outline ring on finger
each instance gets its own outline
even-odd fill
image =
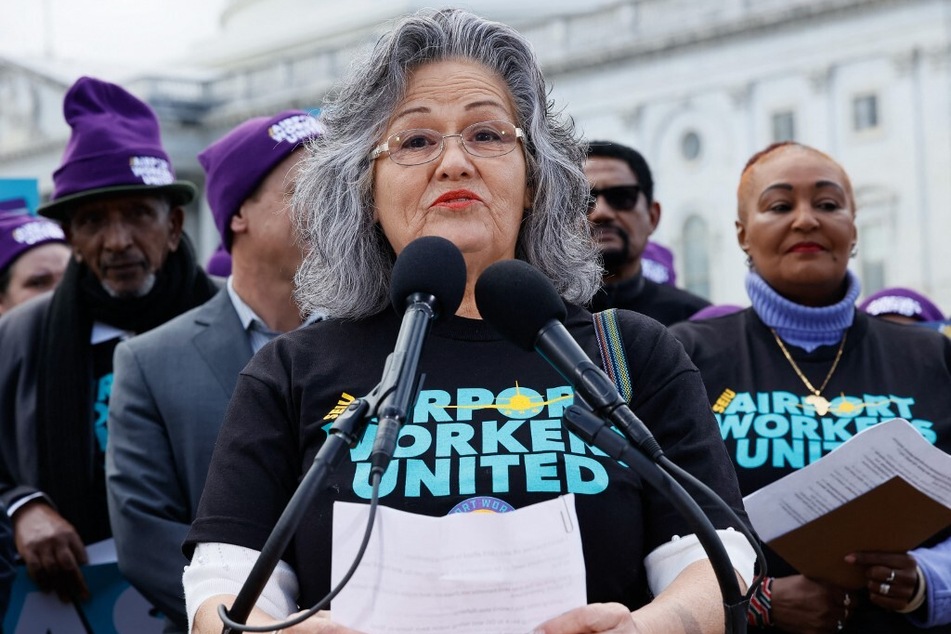
[[[880,584],[879,590],[879,594],[886,596],[889,594],[891,587],[890,583],[884,582]]]
[[[885,581],[886,582],[890,583],[894,581],[896,577],[896,571],[893,569],[891,569]]]

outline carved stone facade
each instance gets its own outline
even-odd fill
[[[852,263],[869,293],[886,284],[915,287],[951,311],[951,269],[942,258],[951,229],[951,38],[945,26],[951,0],[640,0],[518,3],[484,0],[482,14],[514,24],[535,44],[558,105],[571,115],[587,138],[608,138],[638,147],[651,163],[664,212],[657,238],[675,250],[680,281],[716,302],[745,304],[743,257],[735,242],[735,187],[748,156],[776,139],[790,137],[829,152],[849,170],[858,197],[859,257]],[[195,153],[242,119],[288,107],[315,108],[355,55],[374,41],[391,17],[431,4],[417,0],[382,3],[358,0],[347,3],[307,0],[233,0],[223,14],[224,36],[197,48],[187,63],[188,74],[168,73],[134,79],[125,85],[155,106],[162,119],[164,136],[180,176],[202,182]],[[67,131],[58,117],[66,85],[0,59],[0,176],[38,176],[48,194],[49,174],[56,166]],[[206,255],[217,241],[206,211],[190,213],[189,227]],[[294,28],[255,37],[254,26],[294,15]]]

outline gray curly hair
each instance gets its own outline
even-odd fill
[[[546,84],[529,43],[513,29],[462,10],[423,11],[400,20],[375,46],[367,58],[355,65],[337,93],[325,104],[321,117],[327,132],[312,143],[308,157],[302,162],[291,207],[300,238],[309,248],[296,277],[296,298],[305,314],[320,311],[339,318],[361,318],[377,313],[386,306],[394,253],[374,218],[372,166],[367,156],[383,136],[390,117],[405,92],[411,71],[424,64],[451,59],[475,60],[504,79],[516,109],[517,125],[525,131],[528,180],[534,194],[531,209],[525,212],[515,254],[544,272],[567,301],[587,303],[599,286],[601,274],[599,255],[587,221],[588,182],[582,170],[585,152],[575,135],[573,123],[556,112],[547,97]]]

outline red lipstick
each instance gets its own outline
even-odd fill
[[[462,209],[476,202],[482,202],[482,199],[472,191],[464,189],[447,191],[441,195],[432,203],[431,207],[445,207],[451,209]]]
[[[787,253],[816,253],[825,251],[825,247],[813,242],[800,242],[791,246],[787,251]]]

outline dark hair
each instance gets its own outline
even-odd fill
[[[637,178],[639,185],[649,205],[653,202],[653,189],[654,185],[650,168],[642,155],[636,150],[630,147],[610,141],[590,141],[587,147],[587,157],[595,156],[619,159],[627,163]]]

